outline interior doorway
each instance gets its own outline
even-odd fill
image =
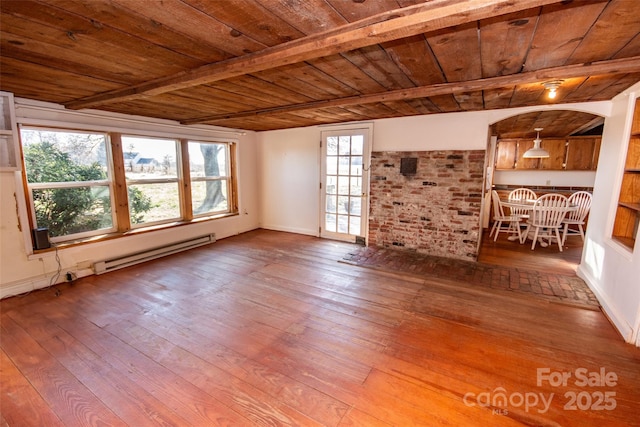
[[[532,189],[538,196],[548,193],[559,193],[569,197],[573,192],[582,190],[592,192],[597,166],[605,117],[585,112],[566,110],[546,110],[512,116],[491,125],[487,147],[486,180],[482,221],[483,233],[479,247],[479,261],[499,265],[509,265],[526,269],[543,269],[573,275],[581,259],[583,242],[579,236],[568,237],[561,253],[556,244],[545,248],[537,245],[533,251],[530,244],[520,244],[516,241],[509,241],[506,234],[501,233],[496,242],[489,234],[493,213],[490,191],[495,190],[505,199],[514,188],[524,187]],[[541,145],[549,153],[549,157],[530,159],[522,155],[533,146],[536,135],[536,129],[540,129]]]

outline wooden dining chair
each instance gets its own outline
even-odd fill
[[[578,191],[569,196],[568,201],[569,206],[577,206],[577,209],[568,211],[567,214],[562,222],[563,226],[562,244],[564,245],[567,235],[580,235],[584,243],[584,231],[583,227],[586,217],[589,213],[592,201],[592,194],[586,191]],[[568,227],[572,225],[577,225],[578,229],[576,230]]]
[[[533,190],[526,188],[518,188],[511,191],[508,196],[508,200],[520,200],[524,201],[529,200],[533,201],[537,199],[537,195]],[[529,218],[529,212],[527,209],[519,208],[511,208],[511,215],[516,215],[523,219]]]
[[[567,212],[568,202],[567,197],[563,195],[555,193],[550,193],[544,195],[537,199],[532,210],[524,233],[521,237],[522,244],[528,235],[531,228],[535,228],[531,250],[533,250],[539,238],[547,238],[550,245],[554,237],[557,241],[560,252],[562,252],[562,240],[559,231],[562,226],[562,222]]]
[[[496,241],[499,233],[501,232],[512,233],[516,233],[519,240],[521,240],[520,227],[520,217],[516,215],[505,215],[499,196],[496,190],[492,190],[493,218],[494,222],[489,237],[495,232],[494,241]],[[508,224],[508,227],[504,228],[503,224]]]

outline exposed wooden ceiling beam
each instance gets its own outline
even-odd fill
[[[209,123],[223,120],[279,113],[287,113],[305,110],[382,102],[400,101],[442,95],[447,95],[482,90],[494,89],[524,84],[541,83],[550,80],[610,74],[623,74],[640,72],[640,56],[629,58],[584,64],[579,64],[545,69],[517,74],[461,82],[445,83],[391,91],[368,95],[362,95],[283,106],[226,114],[222,114],[188,120],[183,120],[183,124]]]
[[[578,133],[586,132],[604,123],[604,117],[595,117],[595,118],[588,122],[574,129],[569,129],[566,136],[570,136],[575,134]]]
[[[64,105],[70,109],[91,108],[106,104],[150,97],[160,94],[274,68],[364,47],[496,16],[533,8],[562,1],[557,0],[433,0],[429,2],[389,11],[324,32],[305,37],[265,49],[258,52],[235,58],[210,64],[169,76],[156,79],[136,85],[99,94],[70,102]]]

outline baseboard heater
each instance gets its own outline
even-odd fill
[[[95,274],[101,274],[155,259],[183,251],[215,242],[216,238],[215,234],[210,234],[164,246],[136,253],[129,254],[121,257],[95,262],[93,267]]]

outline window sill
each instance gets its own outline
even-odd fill
[[[29,261],[55,255],[56,251],[77,246],[111,240],[118,239],[161,230],[165,230],[178,227],[206,222],[240,215],[238,212],[233,212],[197,218],[189,221],[179,221],[137,228],[123,232],[117,232],[104,234],[81,239],[73,240],[57,243],[50,248],[39,250],[34,250],[32,254],[28,256]]]

